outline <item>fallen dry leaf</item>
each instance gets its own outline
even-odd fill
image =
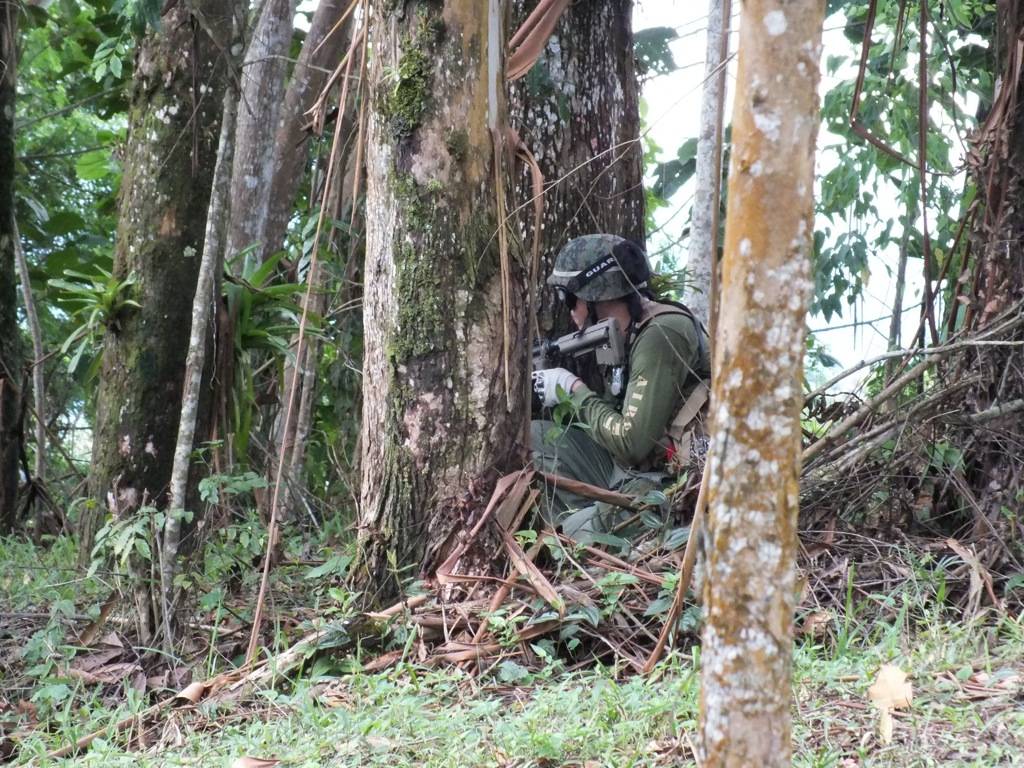
[[[829,611],[820,611],[810,614],[805,617],[801,627],[801,634],[813,638],[818,638],[824,636],[829,626],[832,622],[833,616]]]
[[[104,666],[121,657],[122,653],[122,649],[111,649],[99,652],[77,657],[72,662],[71,668],[82,672],[91,673]]]
[[[281,761],[277,759],[267,759],[244,756],[235,760],[232,764],[232,768],[270,768],[273,766],[279,765]]]
[[[202,682],[193,682],[174,696],[175,700],[183,700],[195,705],[202,697],[206,691],[206,685]]]
[[[907,679],[907,674],[898,667],[891,664],[884,664],[879,670],[875,682],[869,689],[869,698],[877,707],[895,709],[909,707],[912,700],[912,685]]]
[[[140,666],[134,662],[120,662],[97,667],[92,671],[75,667],[67,669],[67,676],[81,680],[87,684],[103,684],[107,685],[119,683],[126,679],[130,679],[137,675],[142,674]]]
[[[121,649],[124,650],[124,645],[118,636],[116,632],[110,632],[100,640],[100,644],[103,645]]]
[[[890,664],[884,664],[880,669],[873,685],[869,688],[868,695],[873,704],[878,708],[880,713],[879,726],[879,734],[882,744],[890,744],[893,736],[893,729],[892,710],[909,707],[912,701],[912,685],[907,679],[907,675],[897,666]]]

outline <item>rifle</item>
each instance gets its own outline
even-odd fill
[[[568,365],[572,359],[578,359],[593,351],[598,365],[612,367],[611,393],[616,396],[621,393],[623,385],[623,372],[626,361],[625,346],[618,321],[614,318],[607,318],[581,330],[553,339],[543,339],[533,347],[533,370],[541,370]]]

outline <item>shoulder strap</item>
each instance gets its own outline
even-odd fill
[[[707,330],[703,324],[686,305],[679,302],[664,300],[652,300],[643,317],[633,325],[632,339],[636,338],[645,327],[656,317],[667,315],[682,315],[688,317],[694,325],[698,341],[698,349],[701,359],[705,356],[707,348]]]
[[[668,433],[673,439],[678,441],[687,428],[700,412],[709,399],[709,389],[706,383],[702,381],[696,386],[675,416],[668,429]]]

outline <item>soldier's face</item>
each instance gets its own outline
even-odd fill
[[[579,300],[578,299],[570,310],[571,317],[578,329],[582,329],[586,326],[588,314],[587,302]]]

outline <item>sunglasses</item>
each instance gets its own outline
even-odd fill
[[[571,311],[575,309],[577,301],[577,295],[568,292],[561,288],[557,288],[557,293],[561,301],[563,301],[568,310]]]

